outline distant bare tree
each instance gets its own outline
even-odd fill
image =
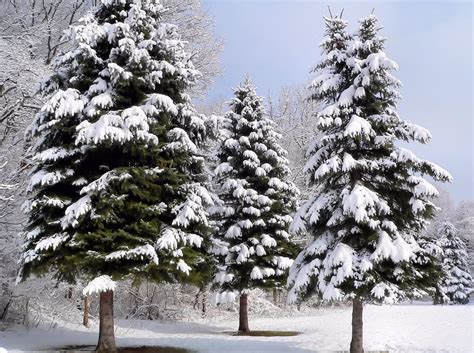
[[[318,133],[316,122],[314,116],[317,106],[314,102],[307,99],[308,95],[306,88],[302,86],[295,87],[283,87],[277,97],[268,97],[268,110],[269,118],[275,121],[278,125],[279,132],[283,135],[281,143],[284,148],[288,151],[293,180],[297,185],[304,195],[307,189],[306,180],[306,175],[304,172],[304,165],[306,161],[305,154],[309,144]]]
[[[24,46],[28,48],[29,52],[32,57],[42,61],[46,64],[49,64],[62,45],[66,44],[66,41],[62,39],[62,31],[75,21],[96,3],[96,0],[0,0],[0,6],[2,10],[0,17],[0,32],[3,39],[10,40],[18,40],[22,42]]]
[[[214,21],[204,9],[201,0],[163,0],[163,5],[169,9],[165,20],[178,26],[183,39],[188,42],[188,50],[192,55],[191,57],[195,66],[202,74],[201,80],[193,93],[201,97],[214,82],[215,78],[222,73],[222,69],[220,61],[220,56],[223,49],[223,40],[217,37],[214,33]]]

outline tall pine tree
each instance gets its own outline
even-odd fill
[[[232,110],[225,115],[225,137],[222,142],[218,153],[219,163],[215,171],[219,197],[222,203],[212,209],[218,224],[217,240],[220,245],[215,248],[219,261],[219,270],[214,280],[219,287],[217,302],[228,302],[240,295],[239,331],[248,332],[247,294],[250,288],[275,288],[285,282],[287,271],[293,260],[296,248],[287,232],[296,204],[297,188],[288,178],[290,171],[288,167],[287,153],[277,142],[281,136],[275,130],[274,123],[266,118],[261,96],[257,96],[256,90],[248,78],[234,92],[235,96],[230,104]]]
[[[212,204],[212,198],[205,185],[204,160],[197,147],[205,138],[205,117],[196,113],[186,92],[198,80],[199,74],[193,67],[176,27],[161,20],[164,9],[157,0],[102,0],[95,14],[86,16],[68,31],[74,48],[58,58],[53,74],[45,84],[43,92],[51,95],[29,129],[35,164],[30,184],[31,198],[26,207],[29,219],[19,279],[51,271],[60,280],[75,282],[78,278],[91,280],[84,290],[85,294],[100,292],[100,330],[98,351],[115,352],[113,321],[113,292],[115,281],[128,276],[142,276],[156,281],[199,280],[199,272],[194,269],[207,263],[202,250],[207,242],[209,229],[206,208]]]
[[[317,68],[317,76],[313,85],[313,96],[326,104],[316,117],[323,136],[309,149],[306,169],[310,176],[310,183],[316,187],[315,195],[298,210],[293,226],[294,231],[308,230],[313,238],[299,255],[290,271],[290,302],[309,292],[316,291],[325,300],[353,300],[351,352],[363,352],[363,302],[391,303],[420,294],[434,287],[440,272],[432,255],[418,244],[419,235],[425,227],[435,208],[430,199],[439,193],[422,175],[428,175],[439,181],[451,180],[449,173],[432,163],[418,158],[410,150],[397,146],[396,140],[428,142],[431,136],[427,130],[401,119],[396,112],[399,82],[391,73],[398,66],[384,54],[384,39],[379,36],[376,17],[372,15],[360,21],[357,39],[352,43],[343,40],[348,37],[340,29],[346,22],[336,18],[326,19],[327,29],[323,47],[325,58]]]
[[[458,231],[451,222],[445,221],[438,231],[440,237],[437,242],[440,249],[442,248],[441,259],[443,270],[443,275],[439,284],[438,284],[434,299],[435,304],[467,304],[469,301],[470,294],[474,292],[474,284],[469,270],[468,261],[468,256],[465,243],[458,235]]]

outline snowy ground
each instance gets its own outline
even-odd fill
[[[350,339],[350,310],[346,308],[324,309],[311,312],[310,316],[283,318],[254,318],[250,321],[251,329],[258,330],[284,330],[299,331],[303,333],[293,337],[239,337],[222,334],[223,331],[235,330],[238,321],[208,321],[189,323],[164,323],[153,321],[119,321],[117,331],[117,344],[125,346],[156,345],[189,348],[201,353],[260,353],[267,352],[278,353],[323,352],[344,350],[348,348]],[[367,350],[374,351],[407,352],[474,352],[474,305],[462,306],[402,305],[398,306],[367,306],[365,312],[365,345]],[[6,348],[10,352],[48,350],[69,345],[94,345],[97,338],[96,328],[90,329],[69,324],[55,329],[34,329],[27,331],[19,328],[0,333],[0,347]]]

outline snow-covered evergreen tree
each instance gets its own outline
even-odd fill
[[[249,331],[247,315],[247,293],[250,288],[273,288],[284,283],[288,269],[292,263],[296,247],[292,242],[288,230],[296,204],[297,188],[288,178],[290,171],[288,167],[287,153],[279,144],[280,134],[275,131],[274,123],[266,118],[261,96],[257,96],[256,90],[248,78],[234,92],[235,96],[230,104],[231,110],[226,115],[224,121],[226,135],[222,142],[218,153],[219,163],[215,171],[221,205],[212,208],[218,224],[218,230],[216,251],[220,265],[215,281],[219,288],[219,293],[216,298],[219,303],[232,301],[240,295],[240,318],[239,331]]]
[[[442,250],[442,258],[443,276],[437,288],[434,299],[435,304],[467,304],[469,301],[470,294],[474,292],[474,284],[469,270],[468,261],[468,255],[466,249],[466,245],[462,239],[458,236],[458,231],[451,222],[447,221],[442,224],[438,232],[440,236],[437,243]]]
[[[43,92],[51,95],[27,132],[33,143],[32,150],[36,164],[30,181],[31,199],[25,206],[29,216],[28,230],[22,258],[21,280],[31,275],[52,272],[61,280],[73,282],[78,278],[92,279],[84,293],[101,292],[101,335],[98,348],[109,352],[114,350],[112,311],[112,291],[116,280],[129,276],[143,276],[157,281],[198,280],[199,271],[192,271],[206,263],[203,249],[208,237],[209,226],[206,210],[213,202],[205,183],[204,160],[197,147],[205,138],[205,117],[197,114],[186,92],[199,77],[181,40],[176,27],[161,20],[164,9],[157,0],[103,0],[95,14],[88,15],[68,31],[74,44],[73,49],[58,58],[53,75],[45,83]]]
[[[326,19],[327,31],[322,46],[325,58],[316,71],[317,76],[312,86],[313,96],[326,104],[316,117],[323,134],[308,151],[307,170],[310,176],[310,183],[317,187],[315,194],[298,211],[292,226],[293,231],[309,231],[312,235],[312,239],[296,260],[290,271],[289,282],[291,286],[289,298],[292,302],[305,293],[315,291],[325,300],[353,299],[353,333],[350,352],[362,352],[362,314],[364,302],[392,303],[423,293],[435,284],[439,274],[439,268],[432,257],[416,242],[435,207],[430,200],[438,192],[422,175],[428,175],[439,181],[451,180],[450,174],[431,162],[420,159],[407,149],[397,146],[396,140],[428,142],[431,136],[427,130],[400,118],[396,111],[400,81],[390,74],[398,66],[384,54],[384,39],[378,35],[377,18],[372,15],[361,20],[357,38],[351,45],[344,31],[345,22],[338,18]]]

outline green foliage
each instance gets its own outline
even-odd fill
[[[194,68],[175,27],[161,20],[164,9],[157,1],[145,0],[140,3],[128,0],[121,2],[104,2],[94,15],[88,15],[68,32],[75,46],[56,60],[54,73],[43,88],[43,92],[51,95],[29,130],[36,162],[31,183],[31,199],[26,208],[29,215],[28,233],[23,256],[21,277],[25,278],[34,273],[52,272],[61,280],[72,282],[82,277],[91,278],[106,274],[117,280],[130,275],[160,281],[180,281],[201,282],[203,277],[197,269],[208,263],[206,252],[210,228],[205,209],[214,202],[206,187],[208,182],[204,168],[204,159],[198,147],[206,138],[205,117],[196,113],[186,92],[197,81],[199,74]]]
[[[221,143],[218,155],[220,163],[216,169],[216,178],[221,204],[213,209],[219,227],[217,237],[219,244],[216,250],[219,260],[219,270],[215,280],[222,293],[231,292],[241,292],[253,287],[270,288],[284,284],[287,271],[297,251],[297,247],[292,241],[288,232],[288,226],[292,219],[291,215],[296,206],[297,189],[288,177],[290,173],[286,156],[287,152],[278,144],[279,135],[275,130],[273,122],[266,118],[261,98],[256,95],[256,91],[248,78],[244,83],[235,90],[235,96],[230,105],[232,110],[225,115],[225,136]]]

